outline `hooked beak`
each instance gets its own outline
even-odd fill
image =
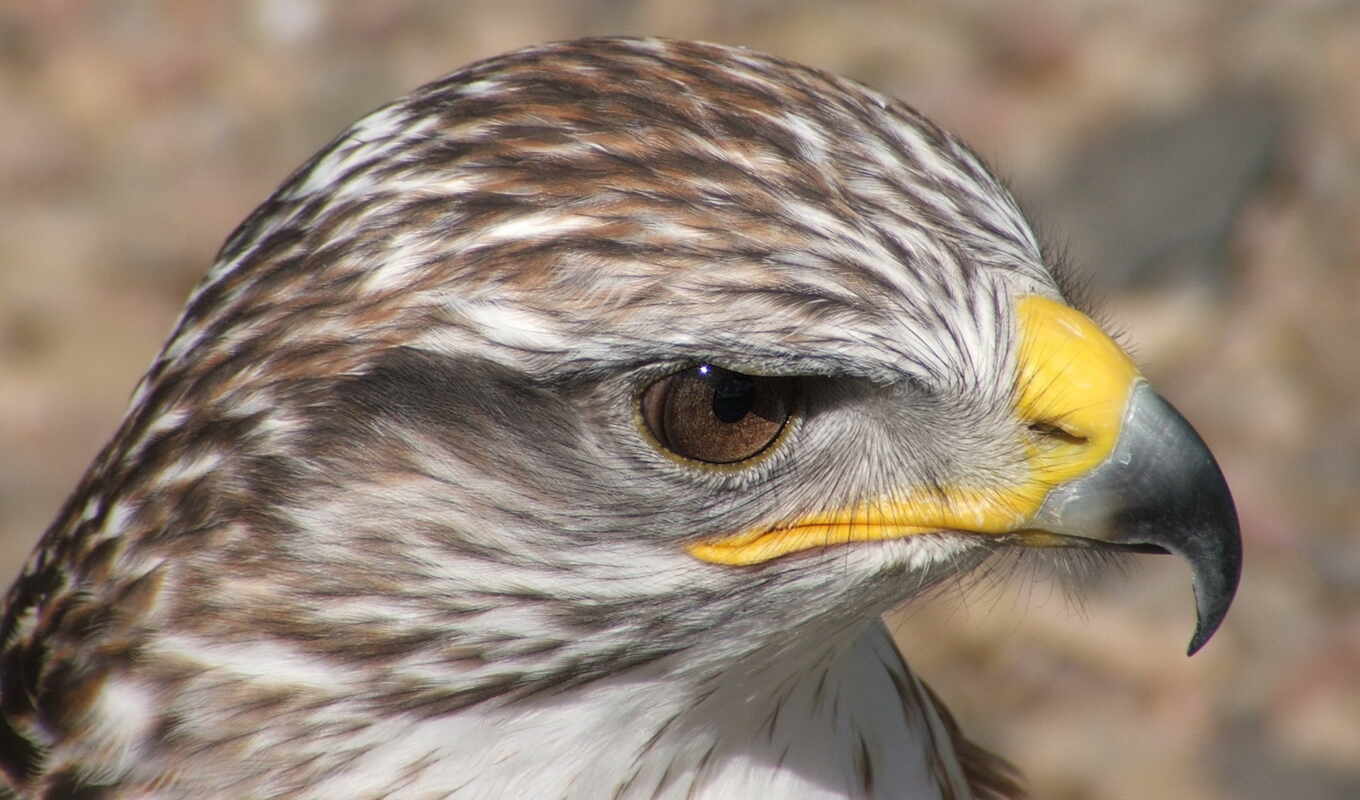
[[[1115,447],[1106,461],[1082,477],[1052,488],[1029,525],[1040,531],[1136,549],[1171,552],[1186,559],[1191,566],[1198,621],[1187,652],[1196,653],[1220,626],[1234,597],[1241,571],[1242,549],[1236,512],[1226,480],[1206,445],[1181,414],[1142,380],[1134,388]]]

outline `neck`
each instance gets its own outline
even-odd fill
[[[458,797],[609,797],[628,798],[751,797],[848,798],[901,797],[902,787],[913,787],[912,797],[970,797],[961,775],[945,769],[952,744],[927,691],[906,670],[883,626],[876,621],[837,649],[808,654],[786,653],[748,669],[730,670],[708,683],[662,680],[677,673],[674,664],[657,663],[558,694],[547,693],[500,706],[473,707],[453,715],[373,732],[378,742],[330,786],[317,786],[317,797],[348,793],[402,788],[416,794],[461,786]],[[401,788],[390,783],[395,775],[405,776]]]

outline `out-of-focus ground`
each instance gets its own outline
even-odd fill
[[[976,736],[1025,767],[1037,798],[1360,798],[1360,183],[1360,8],[1356,3],[1139,0],[782,3],[755,1],[368,3],[65,2],[37,0],[0,7],[0,580],[5,583],[105,438],[189,290],[231,228],[292,169],[349,122],[376,105],[468,61],[533,42],[602,33],[646,33],[745,44],[854,77],[907,100],[972,143],[1006,174],[1047,235],[1089,273],[1150,374],[1215,449],[1239,503],[1248,560],[1239,596],[1223,630],[1194,660],[1182,656],[1193,623],[1187,569],[1171,559],[1136,558],[1126,571],[1087,580],[1081,611],[1051,581],[1027,572],[911,608],[893,619],[909,657]]]

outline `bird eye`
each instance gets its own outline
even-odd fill
[[[743,461],[760,453],[774,441],[788,420],[792,409],[795,380],[790,378],[749,376],[710,365],[701,365],[661,379],[647,388],[641,398],[642,416],[650,432],[663,447],[677,455],[703,462],[725,464]]]

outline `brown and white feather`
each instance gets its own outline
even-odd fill
[[[964,739],[951,716],[899,658],[876,615],[988,557],[987,546],[943,535],[828,549],[739,571],[694,561],[683,544],[879,495],[904,473],[927,483],[943,469],[996,478],[1015,468],[1013,452],[962,447],[1010,408],[1014,296],[1058,289],[1013,199],[966,147],[905,105],[841,78],[742,49],[658,40],[600,39],[535,47],[470,66],[369,114],[311,159],[231,235],[136,392],[124,423],[74,492],[9,594],[0,640],[0,768],[18,797],[736,797],[1015,797],[1019,790],[1007,767]],[[749,470],[688,470],[660,456],[638,434],[634,398],[645,381],[698,362],[822,381],[786,446]],[[915,400],[910,416],[888,409],[883,394]],[[946,422],[957,438],[924,436]]]

